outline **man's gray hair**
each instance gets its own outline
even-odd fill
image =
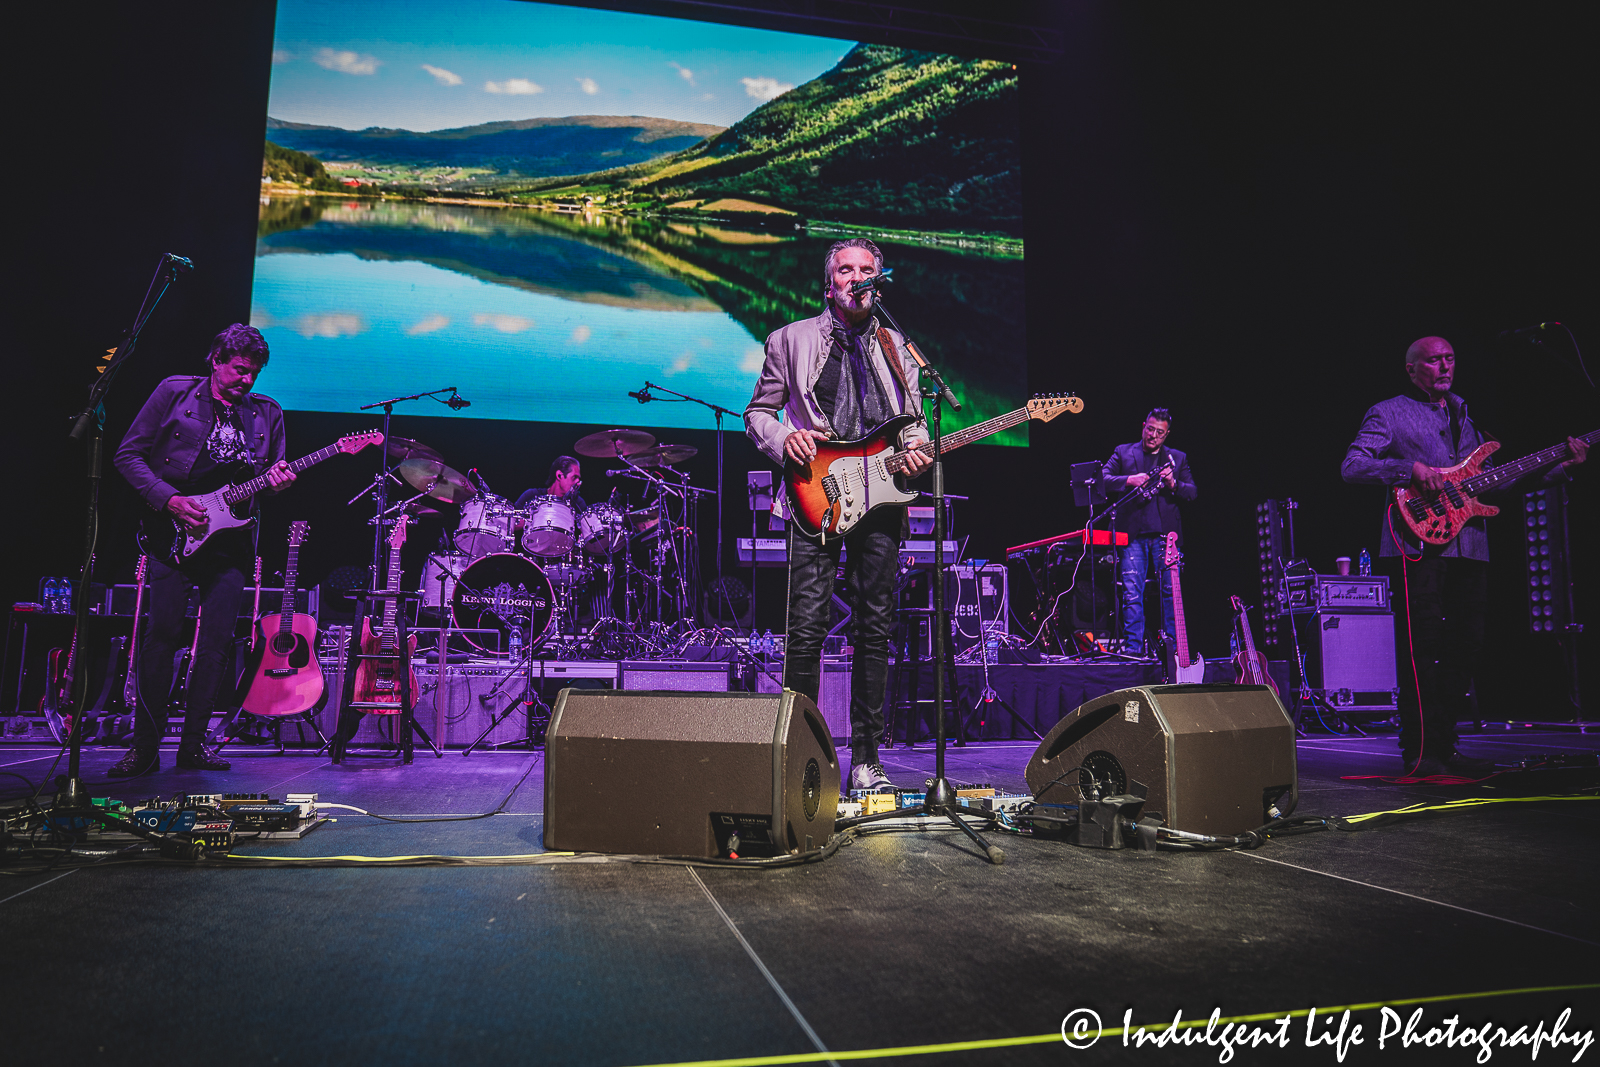
[[[847,240],[839,241],[830,246],[825,260],[824,275],[825,289],[831,289],[833,272],[837,255],[847,248],[861,248],[870,252],[874,258],[875,270],[881,274],[883,269],[883,256],[878,246],[870,240],[863,238],[852,238]]]

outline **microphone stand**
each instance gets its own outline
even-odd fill
[[[187,269],[171,253],[163,254],[129,330],[110,361],[90,388],[88,402],[75,418],[68,440],[86,440],[87,478],[85,541],[84,555],[75,590],[76,606],[74,632],[81,643],[86,633],[89,610],[89,599],[100,518],[100,491],[102,482],[104,430],[106,414],[104,402],[121,368],[134,354],[141,332],[178,274]],[[54,810],[58,813],[72,812],[91,815],[95,812],[81,778],[81,747],[89,671],[82,661],[76,666],[68,706],[72,724],[68,736],[69,759],[66,775],[58,778]]]
[[[945,592],[945,570],[943,546],[945,535],[945,497],[941,447],[942,443],[941,417],[944,402],[959,412],[961,405],[939,374],[907,337],[905,347],[936,388],[924,392],[933,402],[932,435],[932,477],[934,505],[934,708],[936,724],[936,773],[920,805],[841,821],[838,826],[847,828],[885,819],[920,815],[946,818],[980,848],[991,863],[999,866],[1004,860],[1003,850],[985,841],[962,817],[964,810],[959,803],[956,791],[946,776],[946,752],[947,746],[945,681],[948,658],[949,626]],[[880,292],[873,306],[904,339],[907,335],[882,304]]]
[[[1117,546],[1115,540],[1117,514],[1123,506],[1136,502],[1144,503],[1153,499],[1160,489],[1162,477],[1172,466],[1170,453],[1160,467],[1153,471],[1145,482],[1113,501],[1097,515],[1091,515],[1088,523],[1086,536],[1091,542],[1093,528],[1101,520],[1109,517],[1110,546],[1114,552]],[[1116,625],[1120,627],[1120,611],[1117,611]],[[1117,577],[1121,578],[1120,569]]]
[[[722,419],[725,414],[742,417],[739,413],[708,401],[656,385],[647,381],[641,392],[651,399],[663,399],[651,395],[652,390],[669,394],[677,399],[669,402],[688,402],[697,403],[710,409],[715,416],[717,452],[716,466],[717,533],[716,548],[716,572],[719,585],[723,577],[724,534],[723,521],[724,445]],[[697,606],[696,615],[700,614]]]
[[[401,402],[433,397],[443,393],[451,393],[453,400],[458,394],[458,388],[453,386],[362,405],[358,410],[365,411],[380,407],[384,409],[383,430],[384,445],[379,451],[380,467],[372,492],[375,503],[374,538],[369,586],[376,586],[379,579],[385,527],[389,521],[388,512],[387,478],[393,476],[389,461],[390,426],[393,406]]]

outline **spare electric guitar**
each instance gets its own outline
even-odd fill
[[[57,742],[64,745],[70,741],[73,719],[71,713],[75,661],[78,644],[78,630],[75,625],[68,649],[54,648],[48,652],[46,686],[38,708]]]
[[[128,714],[136,714],[138,709],[139,689],[139,635],[142,601],[147,576],[148,556],[141,554],[137,563],[135,577],[136,592],[134,609],[127,649],[127,662],[122,691],[122,703]]]
[[[1233,658],[1236,671],[1235,684],[1265,685],[1272,689],[1274,695],[1281,695],[1275,682],[1271,677],[1267,658],[1256,649],[1248,617],[1248,609],[1237,595],[1230,597],[1231,605],[1237,616],[1237,623],[1241,630],[1242,648]]]
[[[314,616],[296,612],[299,549],[308,534],[309,522],[296,520],[290,526],[282,605],[279,613],[261,618],[257,625],[256,662],[246,670],[246,678],[240,686],[244,690],[243,711],[256,716],[277,717],[299,714],[315,707],[325,694],[325,683],[320,664],[314,656],[318,632]]]
[[[364,619],[360,646],[363,657],[358,663],[355,683],[354,704],[366,705],[361,710],[375,714],[401,714],[401,671],[409,672],[409,700],[406,707],[414,707],[418,696],[418,682],[410,661],[416,650],[417,637],[415,633],[408,634],[407,647],[401,650],[398,637],[398,597],[386,597],[384,603],[382,623],[375,632],[371,616]],[[401,547],[405,540],[408,515],[402,514],[396,521],[395,528],[389,539],[389,559],[386,592],[400,592],[401,566]],[[383,708],[370,705],[389,705]]]
[[[1181,590],[1180,573],[1182,560],[1178,547],[1178,533],[1173,531],[1166,534],[1164,564],[1170,572],[1174,612],[1176,657],[1174,679],[1177,684],[1202,682],[1205,674],[1205,662],[1203,657],[1191,656],[1187,640],[1185,616]]]
[[[895,442],[903,430],[917,420],[915,415],[893,417],[863,437],[853,441],[816,441],[816,458],[804,464],[787,461],[784,476],[792,518],[804,534],[811,537],[839,536],[847,532],[876,506],[907,503],[919,494],[905,491],[898,482],[910,450],[898,451]],[[1048,421],[1064,412],[1079,413],[1084,408],[1082,399],[1070,394],[1037,394],[1023,408],[943,436],[940,450],[945,453],[1032,419]],[[932,441],[920,445],[916,450],[932,456]]]
[[[143,546],[146,552],[173,565],[178,565],[201,549],[212,536],[221,531],[249,526],[256,521],[250,505],[255,495],[268,487],[267,476],[263,474],[236,483],[231,480],[249,472],[243,465],[223,469],[214,477],[183,489],[182,494],[197,503],[205,512],[205,521],[193,527],[179,521],[167,512],[150,512],[143,527]],[[289,469],[296,474],[341,453],[355,453],[370,445],[382,445],[382,432],[370,431],[343,437],[333,444],[289,463]]]
[[[1419,491],[1409,485],[1396,487],[1393,491],[1397,510],[1417,537],[1430,544],[1443,545],[1455,537],[1470,519],[1480,516],[1495,516],[1499,510],[1497,506],[1481,504],[1477,496],[1504,487],[1534,471],[1571,457],[1570,447],[1564,442],[1510,463],[1483,470],[1486,459],[1501,447],[1499,442],[1491,441],[1480,445],[1463,463],[1439,471],[1446,483],[1441,491]],[[1578,439],[1590,444],[1600,439],[1600,431],[1594,431]]]

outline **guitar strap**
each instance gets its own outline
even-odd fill
[[[880,326],[877,331],[879,343],[891,370],[902,387],[909,403],[912,397],[920,395],[918,391],[913,389],[906,375],[900,354],[887,328]]]

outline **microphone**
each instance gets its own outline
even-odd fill
[[[640,403],[643,404],[655,399],[648,391],[649,387],[648,384],[639,391],[631,391],[626,394],[635,399]]]
[[[188,258],[177,255],[169,252],[164,254],[164,258],[166,262],[174,267],[178,272],[183,273],[191,272],[194,269],[192,261]]]
[[[1535,325],[1518,329],[1502,331],[1497,335],[1497,339],[1516,338],[1533,335],[1553,327],[1558,327],[1563,324],[1556,322],[1544,322]]]
[[[459,410],[471,406],[471,401],[463,398],[452,389],[452,395],[444,402],[453,410]]]
[[[892,276],[893,268],[884,270],[881,274],[851,284],[849,291],[852,295],[867,291],[877,291],[882,285],[893,282]]]

